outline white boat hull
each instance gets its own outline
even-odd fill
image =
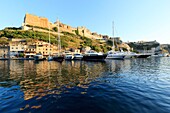
[[[72,59],[76,60],[80,60],[84,57],[81,55],[74,55],[74,58]]]
[[[50,61],[54,60],[53,59],[53,57],[52,56],[48,56],[47,60]]]
[[[125,57],[125,55],[120,55],[114,54],[111,54],[107,55],[106,59],[124,59]]]

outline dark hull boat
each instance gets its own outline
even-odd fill
[[[64,61],[64,56],[57,56],[53,57],[54,62],[55,61],[62,62]]]
[[[83,60],[88,61],[104,61],[106,57],[106,55],[96,55],[92,56],[84,55],[83,58]]]
[[[45,58],[44,57],[42,54],[37,54],[34,56],[34,60],[37,61],[43,61],[47,59]]]
[[[0,60],[9,60],[9,58],[0,58]]]
[[[97,52],[93,50],[89,50],[91,51],[87,51],[83,56],[83,59],[81,60],[90,61],[104,61],[107,55],[100,52],[100,53]]]
[[[138,55],[137,58],[147,58],[152,55],[144,54],[140,54],[142,55]]]

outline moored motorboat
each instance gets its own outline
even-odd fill
[[[54,62],[55,61],[62,62],[64,61],[64,56],[62,55],[57,55],[53,57]]]
[[[35,55],[34,58],[35,61],[41,61],[45,60],[45,59],[42,54],[39,53]]]
[[[72,60],[74,56],[73,57],[72,53],[66,53],[64,58],[66,59],[64,60]]]
[[[52,61],[53,59],[53,57],[49,55],[47,58],[48,61]]]
[[[167,53],[160,54],[162,53],[158,54],[154,54],[150,56],[153,57],[168,57],[170,55]]]
[[[151,54],[137,54],[137,58],[147,58],[151,56]]]
[[[88,61],[104,61],[107,55],[104,54],[99,52],[100,53],[93,51],[95,50],[91,50],[87,52],[83,55],[83,60]]]
[[[9,58],[0,57],[0,60],[9,60]]]
[[[106,59],[120,59],[121,60],[125,58],[125,55],[124,54],[112,51],[111,51],[109,52],[108,53]]]
[[[74,53],[73,61],[74,60],[82,60],[83,59],[83,55],[80,53]]]

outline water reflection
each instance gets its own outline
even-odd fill
[[[65,88],[69,88],[77,86],[77,87],[88,88],[89,83],[94,80],[95,80],[95,78],[99,77],[103,71],[104,70],[106,70],[106,67],[103,62],[94,62],[74,61],[66,61],[61,64],[62,63],[54,62],[49,62],[45,61],[41,62],[27,61],[20,61],[14,60],[9,62],[7,61],[1,62],[1,65],[5,65],[1,67],[1,77],[1,81],[10,81],[8,80],[14,81],[19,85],[21,89],[24,93],[24,99],[27,100],[32,98],[36,96],[40,97],[44,96],[48,94],[54,93],[52,90],[55,89],[59,89],[54,92],[58,94],[60,94],[64,89]]]
[[[120,112],[118,113],[129,112],[133,113],[140,112],[138,113],[147,112],[152,112],[152,113],[168,110],[170,99],[170,93],[168,89],[170,88],[170,65],[169,58],[150,58],[146,59],[139,59],[117,60],[108,60],[105,62],[97,62],[75,61],[64,61],[63,63],[59,63],[54,61],[50,62],[44,61],[40,62],[28,61],[19,61],[15,60],[7,61],[0,61],[0,113],[11,112],[39,112],[57,112],[62,113],[67,111],[77,113],[81,111],[78,110],[82,110],[81,112],[102,112]],[[153,112],[149,108],[153,108]]]
[[[62,63],[54,62],[49,62],[45,61],[41,62],[27,61],[15,61],[17,60],[9,61],[4,61],[0,62],[1,63],[0,74],[1,78],[0,81],[2,81],[0,85],[3,86],[11,86],[14,84],[18,84],[23,92],[24,92],[24,99],[27,100],[32,98],[36,96],[41,97],[45,95],[53,93],[53,89],[59,89],[55,91],[55,93],[60,94],[64,89],[65,88],[80,87],[84,88],[88,88],[89,83],[95,80],[98,78],[103,76],[107,78],[107,81],[114,80],[120,80],[118,79],[111,79],[114,78],[125,78],[120,81],[125,80],[122,82],[130,82],[134,81],[137,82],[141,81],[145,82],[149,80],[154,81],[158,80],[157,76],[160,72],[161,68],[159,64],[165,61],[160,61],[160,59],[139,59],[141,60],[132,59],[130,60],[109,60],[105,62],[96,62],[74,61],[66,61]],[[8,81],[9,82],[4,82],[4,81]],[[149,69],[152,68],[152,70]]]
[[[9,77],[10,63],[11,62],[4,60],[6,61],[0,61],[0,82],[4,82],[6,79],[7,78]]]

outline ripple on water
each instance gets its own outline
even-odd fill
[[[7,113],[5,112],[13,113],[18,112],[25,113],[29,112],[34,113],[42,112],[47,113],[80,113],[95,113],[93,112],[102,113],[168,113],[170,110],[170,77],[169,79],[170,71],[170,65],[169,58],[164,58],[154,59],[148,58],[150,59],[141,59],[119,60],[114,60],[103,62],[87,62],[83,61],[79,62],[65,62],[61,63],[55,62],[48,62],[46,61],[35,63],[32,61],[21,61],[1,62],[2,66],[0,68],[0,113]]]

